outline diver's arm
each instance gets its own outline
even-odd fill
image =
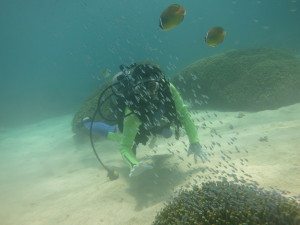
[[[137,116],[133,113],[128,116],[124,118],[123,127],[123,133],[120,144],[120,152],[123,158],[129,165],[131,167],[134,165],[139,163],[134,154],[132,150],[132,147],[136,136],[140,126],[141,122]],[[130,112],[130,111],[127,107],[125,114],[131,113]]]
[[[190,143],[194,143],[199,142],[199,138],[198,135],[197,130],[193,121],[183,101],[181,96],[173,84],[170,83],[170,88],[171,94],[173,98],[175,105],[180,121],[184,127],[188,136],[189,140]]]

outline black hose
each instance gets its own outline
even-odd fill
[[[111,169],[106,166],[105,165],[100,158],[97,152],[96,151],[94,144],[93,137],[93,124],[95,120],[96,115],[99,110],[99,107],[104,103],[100,103],[100,101],[102,98],[104,94],[112,85],[111,85],[105,89],[100,96],[98,102],[97,107],[92,118],[90,126],[90,140],[93,151],[98,161],[107,172],[107,176],[111,179],[109,180],[114,180],[118,178],[119,176],[119,174],[117,170]]]

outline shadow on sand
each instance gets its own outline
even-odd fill
[[[174,188],[179,185],[183,183],[185,179],[193,174],[197,173],[204,170],[203,168],[192,169],[188,171],[184,171],[179,168],[178,163],[174,163],[172,159],[173,155],[164,154],[166,155],[156,155],[152,157],[154,168],[150,170],[146,171],[142,174],[136,177],[126,179],[129,185],[127,192],[135,198],[137,203],[135,209],[138,211],[156,204],[159,202],[164,201],[170,198],[174,192]]]

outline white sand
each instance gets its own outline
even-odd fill
[[[202,163],[194,164],[191,157],[187,158],[184,149],[184,143],[188,143],[186,136],[181,137],[179,141],[175,141],[173,137],[167,140],[161,138],[156,142],[157,146],[153,151],[146,146],[141,146],[138,150],[138,157],[156,163],[156,168],[140,177],[132,179],[127,178],[128,170],[117,151],[117,144],[107,140],[98,141],[96,146],[102,158],[107,165],[116,166],[120,173],[120,178],[114,181],[109,181],[106,176],[106,172],[98,165],[87,139],[74,141],[70,127],[72,115],[52,119],[36,124],[12,130],[0,130],[0,217],[1,225],[34,225],[41,224],[46,225],[61,224],[80,225],[84,224],[93,225],[111,225],[115,224],[130,225],[151,224],[157,212],[163,207],[163,203],[174,190],[185,184],[198,182],[211,179],[233,173],[230,165],[235,165],[236,173],[243,177],[248,174],[263,187],[275,186],[280,189],[292,192],[286,196],[300,195],[300,103],[276,110],[253,113],[246,113],[242,118],[238,118],[239,112],[200,112],[193,114],[197,125],[202,126],[203,121],[207,125],[206,129],[199,128],[199,133],[202,145],[207,147],[207,153],[215,153],[210,158],[210,163],[205,164],[210,168],[219,169],[220,173],[216,175],[204,168]],[[267,141],[258,141],[262,137],[267,137]],[[227,163],[220,156],[225,156]],[[168,147],[175,155],[170,154]],[[175,144],[170,147],[169,142]],[[151,159],[146,158],[155,156]]]

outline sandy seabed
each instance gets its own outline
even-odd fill
[[[188,145],[187,136],[182,132],[181,138],[177,141],[172,137],[168,139],[158,138],[153,149],[148,146],[140,146],[138,150],[138,158],[154,164],[154,168],[135,178],[128,178],[128,169],[121,159],[118,149],[118,144],[108,140],[96,140],[96,147],[103,161],[109,166],[114,166],[120,173],[119,179],[109,182],[106,171],[100,167],[92,151],[88,138],[74,138],[70,127],[72,115],[49,119],[39,123],[10,130],[0,128],[0,220],[2,225],[58,225],[62,224],[79,225],[85,224],[92,225],[132,225],[151,224],[157,213],[173,193],[181,187],[226,177],[230,178],[233,173],[242,179],[258,182],[261,187],[278,189],[288,191],[284,194],[288,197],[293,196],[297,199],[300,193],[300,103],[275,110],[270,110],[252,113],[240,112],[199,111],[191,113],[197,125],[202,145],[210,156],[210,162],[204,164],[200,162],[194,164],[192,157],[186,157],[186,149]],[[220,171],[216,175],[215,170]]]

